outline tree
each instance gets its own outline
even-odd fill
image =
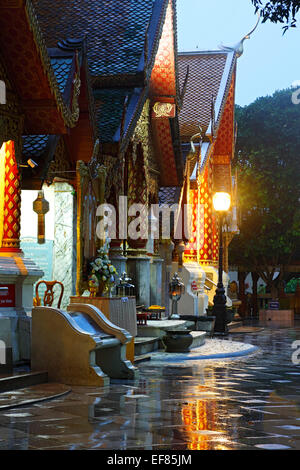
[[[296,15],[300,8],[300,0],[270,0],[266,1],[258,0],[251,0],[257,12],[260,9],[263,20],[263,22],[270,21],[274,23],[280,22],[281,23],[285,23],[284,32],[291,27],[296,27]]]
[[[273,297],[277,296],[278,283],[284,275],[285,267],[289,265],[299,251],[300,229],[300,212],[299,208],[300,194],[300,167],[299,163],[300,149],[300,106],[292,103],[292,89],[277,91],[274,95],[257,99],[254,103],[244,107],[237,107],[236,114],[238,126],[238,133],[235,162],[238,170],[238,201],[240,213],[240,235],[233,240],[229,249],[230,263],[243,267],[244,271],[258,273],[270,289]],[[275,271],[279,274],[274,280]]]

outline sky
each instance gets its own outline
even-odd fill
[[[249,104],[259,97],[273,94],[277,90],[288,88],[295,82],[300,82],[300,14],[298,14],[298,27],[289,29],[283,36],[282,24],[260,23],[250,40],[244,41],[244,53],[238,60],[236,94],[236,104],[243,106]],[[178,51],[218,50],[218,45],[222,43],[227,46],[232,46],[239,42],[254,26],[257,20],[251,0],[177,0]]]

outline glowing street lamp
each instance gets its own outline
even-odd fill
[[[216,318],[215,325],[215,332],[224,335],[228,333],[227,325],[226,304],[226,298],[223,283],[223,223],[224,217],[226,213],[229,209],[231,204],[231,198],[229,193],[223,192],[216,192],[213,197],[213,205],[214,209],[218,212],[219,216],[219,259],[218,282],[216,292],[213,301],[213,314]]]
[[[215,210],[219,212],[226,212],[229,210],[231,203],[231,197],[229,193],[223,192],[216,192],[213,197],[213,205]]]

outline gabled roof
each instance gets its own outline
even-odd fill
[[[218,123],[222,112],[222,108],[228,92],[235,63],[235,54],[231,52],[217,51],[198,51],[196,52],[182,52],[178,54],[179,82],[182,89],[187,74],[188,72],[188,78],[182,106],[179,117],[181,140],[187,142],[191,137],[199,132],[199,125],[205,133],[209,128],[212,114],[212,99],[216,99],[215,108],[215,112],[216,122]]]
[[[62,94],[65,92],[66,87],[68,79],[69,78],[73,63],[74,62],[72,56],[71,58],[67,57],[57,57],[53,56],[55,57],[50,57],[51,64],[55,74],[59,88]]]
[[[148,83],[155,58],[167,8],[168,0],[75,0],[57,0],[53,3],[46,0],[33,0],[41,27],[48,47],[56,47],[58,41],[74,39],[84,36],[87,44],[86,51],[90,77],[94,90],[94,96],[96,107],[96,117],[100,139],[104,142],[118,142],[120,138],[120,127],[124,109],[124,102],[127,97],[127,102],[122,139],[123,148],[133,131],[148,95]]]
[[[226,142],[228,156],[230,153],[230,145],[232,152],[234,134],[233,123],[234,94],[235,84],[235,73],[237,54],[233,51],[227,52],[221,51],[181,52],[178,57],[179,69],[179,77],[181,86],[183,86],[188,72],[185,93],[183,99],[183,105],[179,115],[180,132],[182,144],[186,146],[193,136],[200,132],[200,126],[204,142],[201,149],[201,155],[200,170],[203,170],[215,144],[220,147],[220,141],[224,132],[230,135]]]
[[[100,140],[106,149],[111,149],[115,152],[125,150],[132,135],[145,104],[148,98],[158,101],[163,97],[172,98],[171,103],[178,104],[179,86],[176,76],[176,17],[175,0],[57,0],[53,3],[46,0],[33,0],[37,14],[48,48],[55,48],[58,42],[85,37],[87,62],[94,96],[97,126]],[[162,184],[179,185],[182,171],[178,123],[177,116],[154,124],[160,127],[155,143],[159,140],[160,148],[157,154],[162,162],[161,169]]]
[[[23,156],[28,159],[31,158],[34,160],[39,159],[44,153],[46,149],[48,143],[49,135],[26,135],[24,136],[23,137]]]
[[[23,169],[23,180],[26,184],[30,178],[43,180],[47,172],[49,166],[53,158],[59,138],[59,133],[53,134],[26,134],[22,136],[22,141],[23,145],[22,154],[23,161],[25,164],[29,158],[33,160],[39,166],[34,169]],[[47,51],[55,78],[61,94],[66,103],[71,104],[72,96],[72,89],[75,70],[75,52],[74,47],[78,47],[79,50],[82,46],[82,41],[77,41],[75,45],[68,42],[59,44],[60,48],[51,48]],[[80,62],[82,58],[80,54],[79,58]]]

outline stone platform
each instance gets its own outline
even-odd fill
[[[172,330],[192,329],[194,325],[194,322],[182,320],[171,320],[163,319],[161,320],[148,320],[146,325],[138,325],[137,332],[137,337],[156,337],[161,338],[165,335],[165,331]]]
[[[35,385],[43,384],[48,382],[48,375],[47,371],[43,371],[31,372],[29,369],[28,371],[16,372],[0,374],[0,393],[25,388]]]
[[[234,359],[252,354],[260,350],[258,347],[251,344],[238,342],[237,341],[213,339],[208,338],[205,343],[201,347],[195,346],[187,353],[168,353],[164,351],[158,351],[151,354],[151,365],[155,365],[169,363],[177,363],[189,361],[192,362],[196,362],[200,360],[219,360]]]
[[[135,339],[135,357],[151,353],[164,348],[162,341],[162,338],[168,330],[173,330],[192,329],[194,326],[194,322],[182,320],[149,320],[146,325],[138,325],[138,335]],[[193,341],[190,349],[202,346],[205,342],[206,332],[200,331],[192,331]]]
[[[57,399],[63,397],[71,392],[71,388],[67,385],[56,383],[44,383],[40,384],[34,385],[15,391],[17,390],[2,392],[0,395],[0,411],[23,407],[37,404],[45,401]]]

